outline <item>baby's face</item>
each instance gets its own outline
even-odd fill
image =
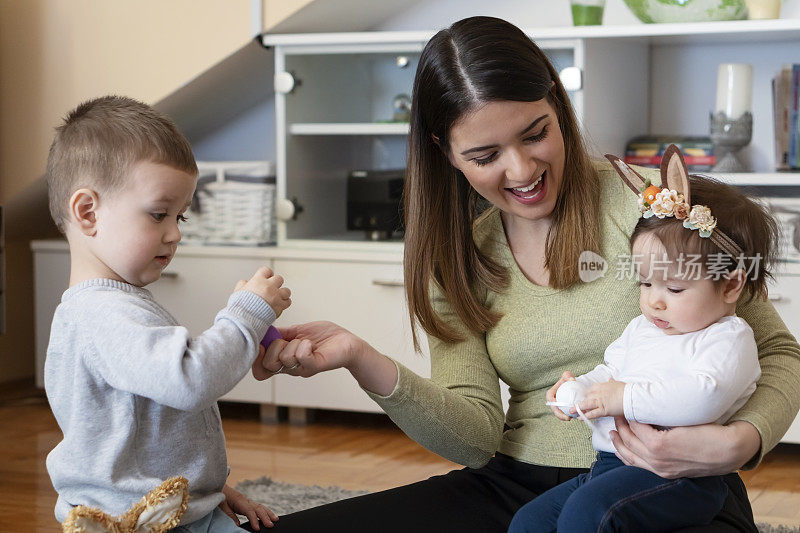
[[[105,276],[139,286],[144,286],[157,280],[173,257],[181,236],[179,225],[194,193],[196,182],[195,176],[169,166],[142,160],[133,167],[123,190],[101,199],[96,213],[97,221],[97,232],[92,245],[92,251],[107,269]]]
[[[666,259],[666,251],[662,243],[650,234],[642,234],[633,242],[632,251],[640,284],[640,309],[648,320],[669,335],[676,335],[704,329],[732,312],[735,307],[723,300],[723,291],[710,279],[705,279],[706,273],[702,271],[692,272],[691,268]]]

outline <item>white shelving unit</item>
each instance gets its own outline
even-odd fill
[[[755,65],[754,110],[755,121],[753,142],[743,151],[751,160],[756,172],[716,176],[726,182],[746,186],[800,186],[800,173],[776,173],[769,168],[773,157],[770,78],[783,62],[800,62],[800,19],[777,20],[674,24],[529,28],[525,30],[547,53],[559,71],[569,67],[581,69],[581,84],[569,93],[590,148],[597,156],[607,153],[622,154],[627,140],[641,134],[706,134],[716,86],[716,63],[740,60]],[[303,248],[378,250],[381,243],[366,242],[362,235],[345,229],[345,179],[350,170],[398,168],[404,166],[408,124],[386,123],[391,113],[390,101],[397,93],[409,94],[419,54],[434,32],[385,32],[263,35],[263,44],[274,48],[276,76],[290,76],[298,81],[290,92],[275,91],[278,198],[293,199],[304,209],[295,219],[278,221],[278,245]],[[402,55],[409,61],[405,70],[395,67],[394,58]]]
[[[587,39],[630,38],[643,39],[655,43],[702,43],[717,42],[722,43],[783,41],[800,38],[800,19],[773,19],[769,20],[746,20],[714,22],[614,25],[547,27],[529,27],[523,29],[536,40],[553,39]],[[355,42],[371,44],[421,43],[418,47],[419,52],[435,32],[431,31],[377,31],[373,32],[353,32],[290,34],[265,34],[262,38],[262,43],[267,46],[293,46],[299,48],[324,43],[330,45],[330,53],[336,53],[338,44],[347,46]]]

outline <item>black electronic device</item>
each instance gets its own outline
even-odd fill
[[[405,169],[394,169],[392,170],[356,170],[349,173],[347,180],[347,230],[363,230],[369,240],[389,240],[395,234],[403,231],[404,227],[401,209]]]

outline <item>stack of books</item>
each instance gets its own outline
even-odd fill
[[[776,170],[800,170],[800,119],[798,110],[800,103],[800,64],[784,65],[780,72],[772,80],[774,124],[775,132],[775,148]]]
[[[683,153],[689,172],[706,172],[711,170],[715,163],[715,158],[712,143],[710,137],[668,136],[641,136],[632,139],[627,143],[624,161],[629,164],[656,168],[660,166],[663,153],[670,144],[676,144]]]

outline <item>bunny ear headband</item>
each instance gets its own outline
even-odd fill
[[[729,237],[716,226],[716,221],[708,207],[700,205],[692,206],[687,168],[682,153],[676,145],[671,144],[663,154],[660,167],[663,189],[653,185],[616,156],[608,154],[605,155],[625,183],[639,198],[639,208],[644,218],[655,216],[659,218],[672,217],[682,220],[685,228],[699,231],[700,237],[709,238],[723,251],[734,258],[743,255],[741,248]]]

